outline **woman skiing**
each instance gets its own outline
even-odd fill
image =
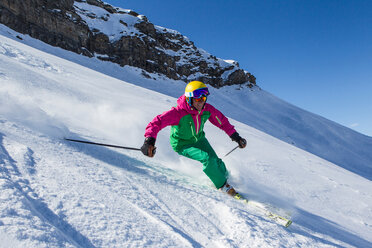
[[[218,157],[206,138],[203,130],[205,122],[208,120],[213,124],[223,130],[232,140],[237,142],[240,148],[246,147],[246,140],[240,137],[233,126],[229,122],[227,118],[219,111],[211,105],[206,102],[209,92],[207,86],[203,83],[199,81],[192,81],[185,87],[185,94],[180,97],[177,101],[177,106],[157,116],[147,125],[145,133],[145,140],[141,150],[145,156],[153,157],[155,153],[155,142],[159,131],[167,126],[171,126],[170,142],[173,149],[179,154],[202,163],[204,172],[211,180],[217,189],[219,189],[233,196],[237,193],[227,182],[228,174],[224,162]]]

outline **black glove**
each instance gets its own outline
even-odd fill
[[[247,142],[246,141],[244,138],[240,137],[240,135],[237,132],[233,133],[230,137],[233,141],[237,142],[240,148],[242,148],[246,147]]]
[[[146,137],[144,143],[141,148],[142,153],[147,156],[152,157],[155,155],[156,150],[155,143],[156,139],[152,137]]]

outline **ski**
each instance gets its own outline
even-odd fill
[[[292,221],[291,220],[272,212],[273,211],[268,210],[266,206],[262,203],[246,199],[241,195],[238,193],[233,197],[236,199],[250,205],[259,210],[266,216],[270,219],[274,221],[274,222],[283,226],[287,228],[288,227],[292,224]]]

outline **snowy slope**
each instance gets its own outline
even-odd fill
[[[209,99],[210,103],[218,105],[221,111],[228,112],[230,117],[300,148],[325,159],[366,178],[372,181],[372,138],[361,134],[317,115],[308,112],[281,100],[265,91],[256,89],[254,94],[247,94],[247,90],[235,90],[240,86],[229,86],[219,90],[212,89],[214,97]],[[23,43],[89,68],[115,78],[177,98],[184,89],[184,82],[174,81],[157,74],[151,74],[152,79],[145,79],[140,75],[142,70],[128,66],[122,67],[118,65],[92,58],[85,57],[50,46],[24,35],[19,34],[0,24],[0,34],[11,38],[20,41],[17,36],[21,38]],[[107,29],[111,36],[116,30]]]
[[[91,69],[94,65],[113,74],[121,69],[109,63],[104,68],[101,63],[92,59],[88,68],[41,51],[1,35],[0,42],[0,247],[167,247],[171,246],[184,247],[372,247],[372,182],[363,174],[359,175],[264,133],[244,123],[231,119],[240,134],[248,140],[247,149],[236,151],[224,159],[231,174],[231,183],[246,196],[281,208],[280,213],[291,214],[294,224],[286,229],[264,218],[260,212],[215,190],[197,163],[180,157],[170,149],[168,138],[169,129],[162,130],[157,141],[158,152],[154,159],[146,158],[138,152],[64,142],[61,138],[66,136],[129,146],[139,147],[143,141],[144,127],[155,115],[175,105],[175,98],[116,79]],[[270,105],[274,98],[263,91],[236,90],[227,87],[220,92],[213,91],[209,100],[231,117],[238,110],[228,99],[244,100],[243,95],[251,99],[261,97],[262,105]],[[216,152],[222,156],[235,146],[225,134],[211,125],[206,125],[206,133]],[[150,84],[134,68],[126,68],[120,72],[139,85]],[[52,50],[63,57],[78,56],[31,40],[44,50]],[[172,88],[167,89],[169,95],[182,91],[185,83],[171,81]],[[162,91],[164,84],[159,79],[146,87]],[[304,114],[300,112],[288,112],[287,115]],[[317,129],[317,120],[311,123]],[[262,116],[274,114],[275,110]],[[283,103],[282,109],[287,110]]]

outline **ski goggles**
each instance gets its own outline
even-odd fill
[[[196,90],[195,90],[192,92],[186,92],[185,95],[187,97],[193,97],[195,99],[199,98],[203,96],[208,96],[210,94],[208,88],[201,88]]]
[[[198,98],[194,98],[192,99],[196,102],[201,102],[201,101],[205,102],[207,98],[208,97],[201,95],[203,96],[201,96]]]

